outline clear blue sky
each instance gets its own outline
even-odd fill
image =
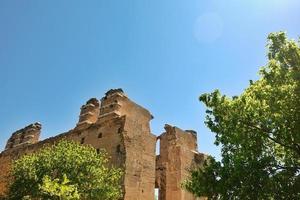
[[[218,149],[213,145],[214,135],[204,126],[205,108],[197,99],[200,94],[219,88],[226,95],[238,95],[247,86],[250,79],[257,79],[258,68],[266,63],[265,52],[266,38],[268,33],[282,30],[287,31],[290,37],[297,38],[300,34],[300,0],[186,0],[100,0],[94,1],[56,0],[34,1],[0,0],[0,9],[0,149],[3,149],[6,142],[12,132],[33,122],[40,121],[43,125],[42,138],[46,138],[68,130],[74,127],[77,121],[81,105],[91,97],[101,98],[109,88],[123,88],[130,98],[150,110],[155,117],[151,124],[153,133],[160,134],[163,130],[164,124],[168,123],[186,129],[193,129],[198,131],[199,150],[218,157]]]

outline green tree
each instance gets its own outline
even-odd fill
[[[45,196],[53,197],[53,199],[73,200],[79,200],[80,198],[76,185],[74,185],[70,184],[70,179],[69,181],[67,177],[64,173],[62,181],[57,178],[53,180],[51,180],[51,179],[48,175],[44,176],[43,181],[39,188],[44,195]]]
[[[271,33],[268,37],[268,64],[260,70],[260,78],[256,81],[251,81],[249,86],[240,96],[230,97],[223,95],[217,90],[210,94],[202,94],[199,99],[207,106],[206,124],[216,136],[215,144],[221,146],[221,161],[217,161],[213,158],[209,157],[203,167],[191,171],[190,177],[184,184],[184,188],[198,196],[206,196],[210,199],[265,199],[300,199],[300,51],[299,42],[287,39],[285,32]]]
[[[121,194],[120,181],[123,172],[120,169],[109,167],[107,154],[103,151],[98,154],[95,149],[89,146],[84,146],[72,141],[63,140],[55,145],[46,147],[35,153],[21,157],[13,163],[12,174],[13,181],[10,186],[9,191],[9,199],[15,200],[26,199],[72,200],[79,199],[96,200],[114,200],[120,198]]]

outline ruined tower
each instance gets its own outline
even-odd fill
[[[159,196],[160,200],[194,200],[193,196],[182,189],[179,184],[187,177],[187,168],[193,164],[199,162],[195,160],[195,155],[200,155],[197,151],[196,133],[191,131],[183,131],[175,127],[165,125],[166,132],[158,137],[151,133],[150,126],[150,121],[153,117],[148,110],[135,103],[128,98],[122,89],[112,89],[105,93],[105,95],[100,101],[95,98],[90,99],[81,108],[79,119],[74,129],[50,138],[40,141],[39,138],[41,127],[39,123],[32,124],[14,133],[8,141],[5,150],[0,153],[0,195],[7,191],[8,174],[11,165],[11,161],[26,153],[35,152],[46,145],[51,145],[61,139],[73,140],[78,142],[83,145],[88,144],[94,147],[97,151],[104,148],[110,157],[110,164],[116,167],[120,167],[124,170],[124,174],[121,185],[122,187],[124,200],[153,200],[155,187],[159,188],[160,194]],[[160,153],[159,157],[155,155],[155,151],[157,139],[161,140]]]
[[[199,153],[197,150],[197,134],[195,131],[189,130],[184,131],[176,127],[167,124],[165,127],[165,132],[158,137],[158,140],[160,140],[160,154],[156,158],[156,187],[159,191],[159,200],[197,200],[194,196],[188,192],[182,189],[181,184],[188,176],[189,171],[194,165],[203,164],[201,163],[204,159],[204,154]]]

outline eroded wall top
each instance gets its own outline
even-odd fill
[[[17,147],[22,146],[33,144],[38,142],[39,140],[41,129],[42,127],[40,123],[36,122],[36,123],[31,124],[21,129],[14,132],[7,142],[5,149],[5,150]]]
[[[92,124],[96,122],[98,118],[100,110],[100,104],[99,100],[95,98],[92,98],[86,102],[86,104],[81,107],[80,116],[79,115],[79,120],[76,126],[77,129],[83,129]]]

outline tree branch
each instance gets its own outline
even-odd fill
[[[252,124],[246,123],[245,121],[241,121],[242,123],[250,128],[254,128],[259,131],[265,133],[265,136],[272,141],[278,144],[295,152],[300,156],[300,149],[297,148],[297,144],[294,145],[296,146],[291,146],[283,143],[270,136],[269,134],[273,132],[266,129],[264,129],[260,127],[256,126]]]

